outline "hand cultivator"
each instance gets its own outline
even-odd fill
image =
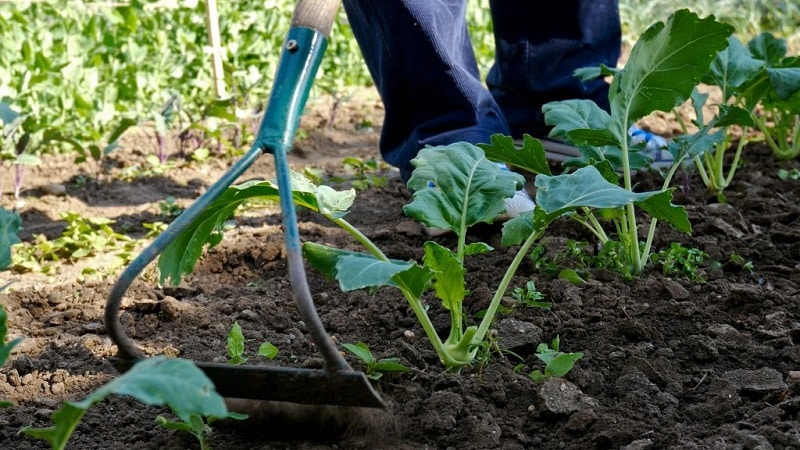
[[[294,300],[314,342],[324,358],[324,369],[302,369],[279,367],[236,366],[224,364],[196,363],[213,382],[221,395],[226,397],[299,403],[370,407],[383,407],[384,403],[372,387],[364,373],[355,371],[349,366],[330,339],[318,315],[312,300],[304,269],[286,153],[290,150],[302,111],[323,54],[339,5],[339,0],[299,0],[293,15],[292,24],[285,41],[269,102],[252,148],[238,161],[126,268],[110,293],[105,311],[105,321],[110,337],[118,347],[118,353],[113,359],[116,368],[123,372],[145,357],[125,333],[118,318],[121,299],[136,276],[174,240],[263,153],[272,153],[275,162],[290,276]]]

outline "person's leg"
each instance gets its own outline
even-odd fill
[[[344,5],[351,26],[385,107],[385,116],[380,143],[381,155],[389,163],[399,168],[403,179],[407,181],[412,169],[410,161],[425,145],[444,145],[459,141],[475,143],[488,142],[489,135],[510,132],[496,102],[481,81],[468,33],[465,16],[466,0],[344,0]]]
[[[583,67],[605,65],[615,67],[620,53],[621,41],[620,21],[617,0],[561,0],[557,2],[545,2],[525,0],[490,0],[494,25],[496,52],[495,64],[488,75],[487,85],[499,104],[514,136],[519,138],[523,132],[536,136],[546,136],[547,132],[540,107],[550,101],[573,99],[591,99],[608,110],[608,85],[602,79],[584,83],[573,75],[573,71]]]

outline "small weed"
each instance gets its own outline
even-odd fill
[[[165,218],[171,218],[179,216],[183,211],[184,209],[177,204],[175,197],[171,196],[167,196],[165,200],[159,202],[158,206],[159,206],[161,216]]]
[[[708,256],[705,252],[695,248],[688,248],[684,247],[679,243],[673,242],[668,249],[667,248],[651,255],[651,262],[661,266],[663,275],[667,276],[682,275],[694,282],[702,282],[706,280],[699,274],[699,268]]]
[[[527,307],[531,307],[549,309],[554,305],[549,302],[543,302],[544,295],[536,289],[535,283],[532,279],[526,282],[525,287],[517,287],[512,290],[512,298],[518,302],[518,303]]]
[[[407,366],[401,364],[399,358],[388,358],[376,359],[366,344],[361,342],[354,344],[345,343],[341,345],[366,364],[366,374],[370,379],[377,380],[381,378],[385,373],[392,372],[405,372],[409,370]]]
[[[135,242],[128,236],[116,232],[110,227],[115,221],[105,218],[85,218],[76,213],[69,212],[61,214],[61,218],[67,222],[67,226],[61,236],[50,241],[43,235],[36,235],[33,243],[25,243],[17,245],[12,259],[12,267],[18,269],[46,273],[52,273],[55,269],[52,263],[57,262],[71,262],[98,254],[110,253],[114,251],[123,250],[118,256],[125,260],[126,256],[135,246]]]
[[[346,171],[354,173],[354,178],[349,180],[354,189],[361,191],[372,187],[384,187],[388,181],[388,177],[374,174],[381,170],[384,166],[374,159],[363,159],[355,157],[348,157],[343,160],[343,164]],[[347,180],[340,178],[335,178],[331,180],[341,183]]]
[[[243,333],[241,327],[238,322],[234,322],[229,332],[227,340],[227,350],[229,358],[229,363],[236,365],[245,363],[249,358],[244,357],[245,347],[245,343]],[[257,354],[259,356],[265,357],[271,360],[275,358],[279,351],[277,347],[268,342],[263,342],[258,349]]]
[[[540,370],[535,370],[528,375],[535,382],[540,383],[552,377],[563,377],[573,368],[575,363],[585,355],[582,352],[566,353],[560,351],[560,339],[557,335],[549,345],[545,343],[538,344],[536,357],[545,364],[545,370],[543,374]]]
[[[156,237],[166,230],[168,226],[166,223],[159,221],[151,223],[142,223],[142,227],[149,231],[144,235],[145,239],[152,239]]]
[[[777,176],[781,181],[785,181],[789,180],[793,181],[800,180],[800,169],[794,168],[789,170],[783,169],[778,170]]]

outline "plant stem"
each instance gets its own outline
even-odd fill
[[[343,229],[367,249],[367,251],[377,258],[383,261],[387,261],[389,260],[381,250],[365,235],[359,230],[345,220],[340,218],[336,218],[328,216],[329,221],[330,220]]]
[[[533,243],[543,235],[544,229],[531,234],[521,246],[510,265],[507,269],[498,287],[474,336],[471,341],[473,345],[482,342],[492,323],[499,305],[507,290],[509,285],[519,266],[528,253]]]
[[[730,168],[727,176],[724,181],[724,185],[725,187],[729,186],[737,169],[739,164],[742,151],[747,142],[746,136],[747,128],[745,127],[742,131],[742,135],[738,143],[737,148],[732,164]]]

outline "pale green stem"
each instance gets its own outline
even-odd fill
[[[512,261],[500,283],[472,340],[472,344],[478,344],[484,339],[494,319],[497,310],[505,294],[512,279],[521,263],[527,255],[534,242],[543,235],[544,229],[533,232],[522,245]]]
[[[439,357],[441,362],[447,367],[457,367],[463,365],[463,363],[452,358],[439,337],[433,325],[423,307],[420,300],[415,297],[404,289],[400,289],[417,318],[433,347]]]
[[[703,183],[707,188],[711,189],[711,185],[712,183],[705,169],[704,165],[704,161],[699,156],[695,156],[694,159],[695,166],[697,169]]]
[[[627,219],[627,225],[625,230],[625,237],[620,239],[628,247],[627,249],[632,265],[637,272],[641,272],[641,257],[638,246],[638,229],[636,221],[635,208],[634,203],[629,203],[625,208],[625,219]],[[625,190],[632,192],[632,185],[627,134],[627,129],[623,129],[621,134],[622,138],[620,143],[621,145],[622,166],[624,185]],[[628,123],[628,118],[626,113],[624,124]]]
[[[742,135],[738,143],[736,152],[731,166],[729,169],[728,174],[725,180],[724,184],[726,187],[730,185],[738,167],[743,149],[747,142],[747,140],[745,136],[747,129],[743,128]]]
[[[609,240],[609,239],[602,226],[593,214],[589,208],[582,208],[585,214],[585,218],[577,215],[572,215],[569,217],[582,225],[587,229],[603,244]]]
[[[400,289],[418,320],[443,364],[448,367],[456,366],[462,363],[451,358],[428,316],[419,300],[403,288]],[[366,236],[344,219],[327,217],[351,235],[369,251],[375,257],[383,261],[388,261],[388,259],[382,251]]]
[[[326,216],[330,220],[343,229],[367,249],[367,251],[377,258],[383,261],[388,261],[388,259],[382,251],[366,236],[359,230],[343,219]]]

